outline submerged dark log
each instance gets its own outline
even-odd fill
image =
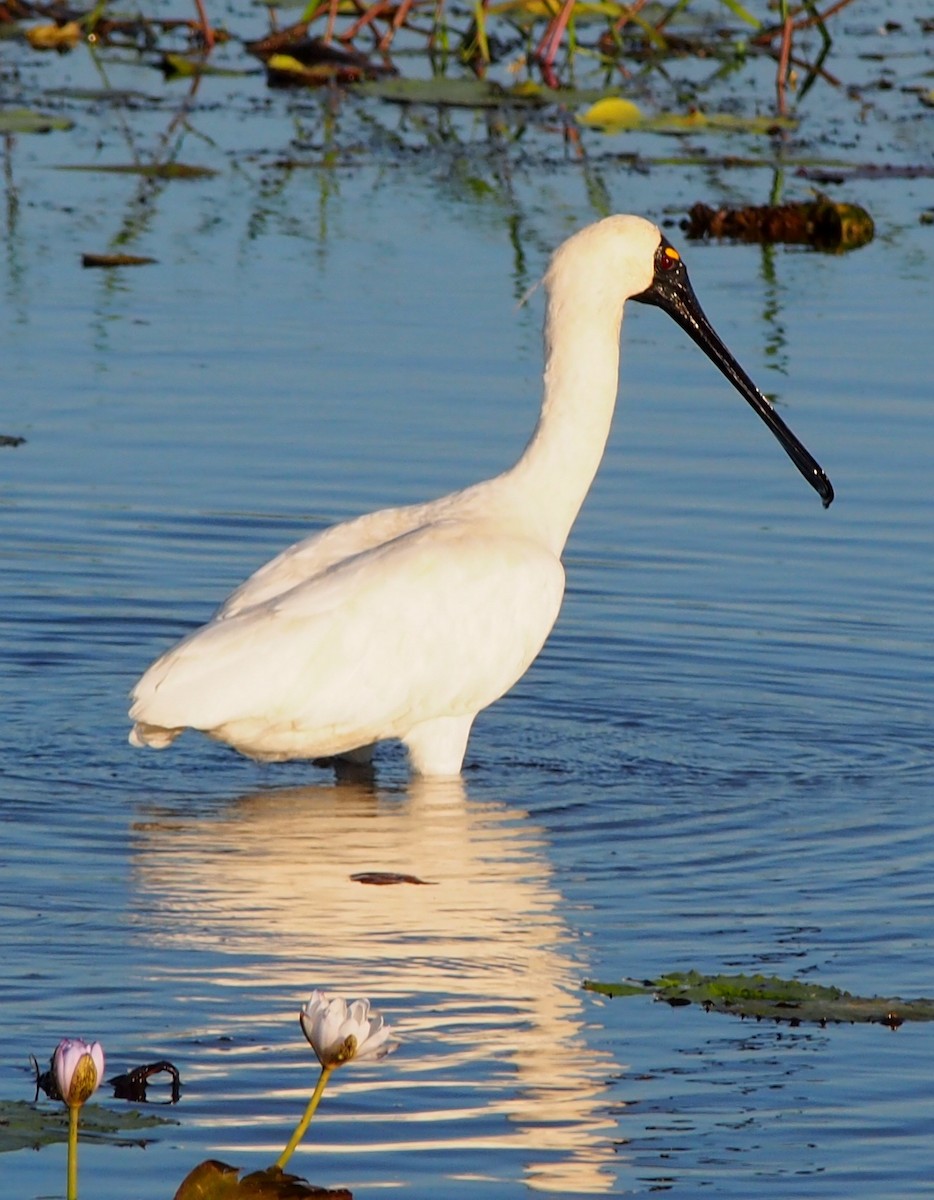
[[[861,206],[835,202],[820,194],[812,201],[779,205],[714,208],[699,202],[689,210],[688,219],[681,224],[689,239],[720,238],[759,243],[805,244],[822,250],[839,251],[854,249],[871,241],[874,235],[873,220]]]

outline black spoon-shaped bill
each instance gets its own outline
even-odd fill
[[[660,307],[681,326],[746,400],[771,430],[801,474],[818,493],[826,509],[834,499],[833,488],[827,475],[807,449],[785,423],[727,348],[706,317],[697,299],[680,255],[663,236],[655,257],[655,274],[653,282],[647,290],[632,297],[635,301]]]

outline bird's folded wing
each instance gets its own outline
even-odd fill
[[[334,738],[366,741],[401,735],[414,724],[440,714],[475,713],[499,697],[522,675],[542,646],[556,618],[563,594],[564,574],[559,560],[534,542],[487,527],[452,522],[433,523],[355,557],[267,602],[201,628],[153,664],[135,688],[131,718],[152,726],[216,730],[244,720],[261,726],[329,730]]]
[[[426,504],[380,510],[318,531],[287,548],[256,571],[228,597],[215,614],[215,618],[226,619],[258,604],[264,604],[332,569],[342,562],[373,549],[417,528],[425,522]]]

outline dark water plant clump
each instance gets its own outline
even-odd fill
[[[819,194],[814,200],[773,205],[732,207],[696,204],[690,209],[687,221],[681,223],[689,239],[700,240],[708,238],[757,243],[803,244],[830,251],[846,251],[866,244],[873,239],[874,227],[870,214],[860,205],[837,202]]]

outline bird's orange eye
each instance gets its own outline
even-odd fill
[[[678,266],[681,262],[681,258],[677,250],[673,247],[663,243],[659,248],[656,254],[656,266],[659,271],[665,272]]]

